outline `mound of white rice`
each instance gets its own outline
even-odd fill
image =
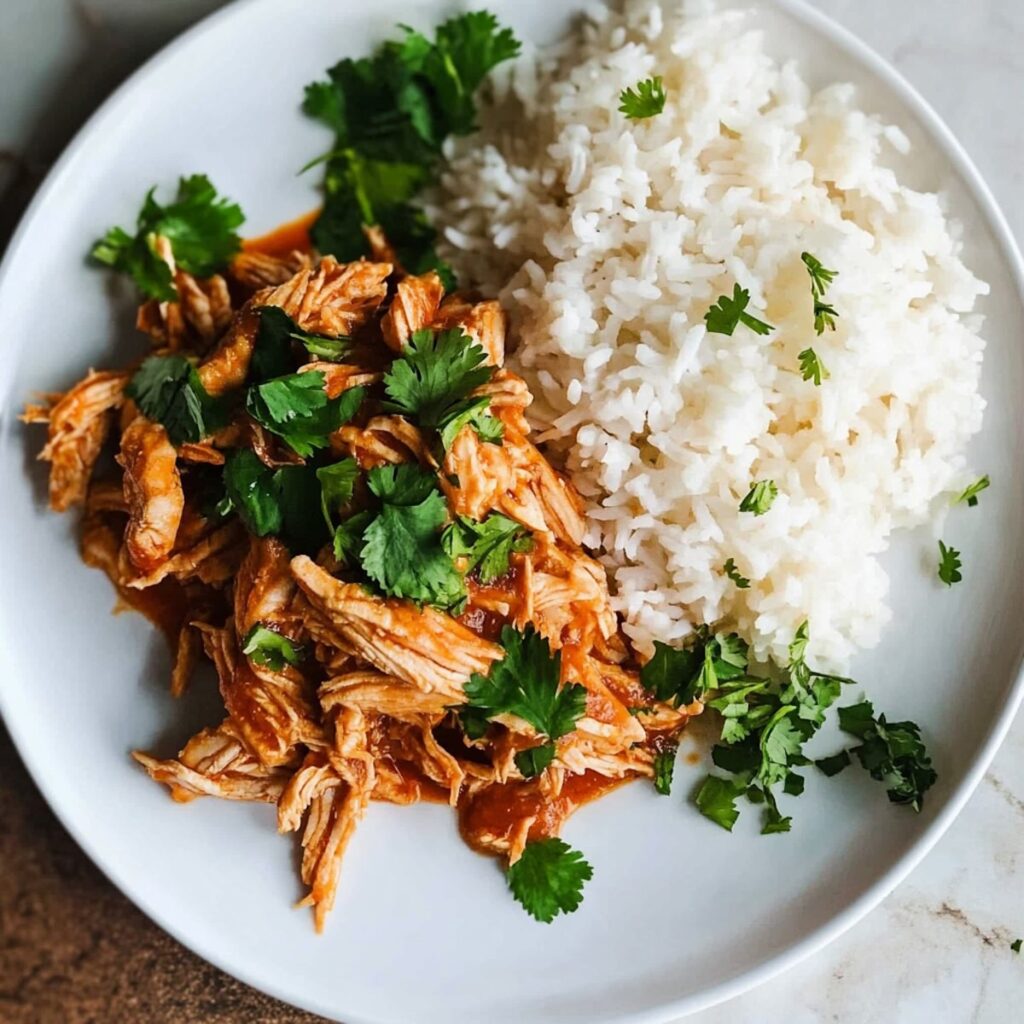
[[[938,197],[904,188],[886,162],[908,147],[903,133],[856,109],[853,87],[839,84],[812,94],[795,65],[775,62],[741,13],[639,0],[617,15],[598,7],[574,39],[547,53],[527,55],[496,82],[494,99],[481,111],[482,134],[452,145],[448,174],[430,209],[460,275],[506,302],[520,343],[512,364],[532,386],[541,439],[564,451],[575,482],[592,503],[588,541],[608,568],[627,631],[640,647],[683,638],[699,623],[721,622],[748,638],[757,655],[783,659],[797,625],[809,618],[816,660],[840,668],[857,649],[875,644],[887,619],[888,579],[878,560],[893,529],[921,524],[967,482],[962,451],[982,420],[980,317],[967,315],[987,288],[960,261],[957,234]],[[706,332],[704,314],[735,283],[751,291],[751,311],[776,327],[766,338],[741,325],[731,337]],[[634,123],[617,112],[620,91],[652,75],[662,75],[669,100],[662,115]],[[839,273],[827,296],[838,312],[837,331],[815,335],[805,250]],[[774,480],[779,498],[762,517],[738,509],[753,480]],[[801,378],[797,353],[813,346],[832,376],[819,387]],[[752,585],[741,590],[722,570],[729,558]]]

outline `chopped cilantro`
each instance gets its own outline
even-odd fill
[[[368,509],[350,516],[338,525],[333,531],[332,546],[334,556],[337,561],[344,565],[354,562],[363,546],[365,530],[374,519],[374,513]]]
[[[666,745],[655,753],[653,765],[655,790],[662,795],[670,795],[674,772],[677,750],[677,745],[673,743]]]
[[[1010,944],[1010,948],[1013,952],[1017,953],[1021,953],[1022,945],[1022,938],[1017,938]]]
[[[828,380],[831,375],[813,348],[809,347],[799,353],[800,372],[804,381],[812,381],[816,386],[820,386],[823,380]]]
[[[229,261],[241,245],[236,230],[245,219],[239,206],[220,196],[205,175],[193,175],[180,180],[175,201],[163,207],[154,197],[155,187],[148,191],[137,219],[136,231],[133,236],[120,227],[113,227],[90,251],[93,259],[130,275],[144,294],[162,301],[175,301],[177,296],[169,266],[155,253],[155,238],[162,235],[170,241],[176,264],[184,270],[201,277],[209,276]]]
[[[692,646],[680,650],[656,640],[654,656],[641,668],[640,679],[645,689],[660,701],[672,701],[679,706],[701,698],[710,690],[718,689],[719,683],[744,677],[747,666],[747,645],[735,634],[711,634],[707,627],[701,627]]]
[[[988,475],[984,475],[962,491],[956,499],[954,503],[959,503],[964,502],[970,507],[974,507],[978,505],[978,495],[990,486],[990,480]]]
[[[738,506],[741,512],[751,512],[756,516],[764,515],[770,510],[778,494],[778,489],[773,480],[765,480],[752,483],[749,491]]]
[[[738,589],[748,589],[750,586],[750,579],[742,576],[736,567],[734,558],[730,557],[725,563],[723,567],[723,571]]]
[[[543,772],[552,763],[557,749],[552,741],[517,752],[514,758],[516,766],[526,780],[535,777]]]
[[[442,536],[442,545],[453,560],[466,559],[464,571],[467,576],[475,571],[483,583],[493,582],[508,571],[512,553],[529,551],[532,547],[532,537],[518,522],[493,511],[480,523],[464,516],[457,517],[447,528]]]
[[[663,111],[666,100],[666,93],[660,76],[655,76],[649,79],[638,82],[635,87],[624,89],[621,93],[619,111],[630,119],[645,119],[655,116]]]
[[[182,356],[151,356],[144,361],[126,388],[126,395],[135,400],[143,414],[149,419],[162,424],[173,444],[197,443],[220,426],[223,418],[220,403],[208,395],[193,365]]]
[[[698,791],[695,799],[697,807],[703,815],[730,832],[739,816],[739,811],[736,807],[736,799],[745,792],[745,786],[732,780],[708,774]]]
[[[458,407],[446,416],[440,430],[441,445],[444,450],[450,448],[455,439],[465,426],[471,425],[483,442],[500,445],[504,435],[504,426],[500,420],[489,414],[490,399],[485,395],[459,403]]]
[[[367,479],[370,490],[382,503],[381,509],[362,532],[363,539],[359,557],[364,571],[388,595],[426,603],[445,608],[456,606],[466,598],[465,582],[441,543],[441,531],[447,519],[447,505],[437,486],[436,478],[415,464],[379,467],[370,470]]]
[[[963,577],[961,572],[962,564],[959,551],[951,547],[947,547],[940,539],[938,543],[940,556],[938,568],[939,579],[948,586],[961,581]]]
[[[289,638],[260,624],[255,624],[243,638],[242,653],[247,655],[257,664],[268,667],[275,671],[281,671],[286,664],[296,666],[301,663],[304,655],[302,646],[296,643]]]
[[[256,309],[260,320],[250,364],[249,383],[263,382],[289,374],[297,365],[292,353],[293,343],[297,341],[305,347],[311,358],[333,361],[339,361],[347,351],[352,341],[346,337],[335,338],[303,332],[291,317],[278,306],[263,306]]]
[[[306,466],[286,466],[275,470],[265,466],[251,449],[239,449],[228,454],[224,470],[224,485],[226,497],[220,509],[225,513],[235,510],[248,530],[257,536],[278,535],[295,551],[314,552],[328,540],[329,534],[321,517],[320,498],[321,486],[315,470]]]
[[[575,682],[560,687],[561,652],[552,653],[548,641],[530,625],[521,633],[507,625],[502,630],[500,641],[505,653],[503,659],[493,664],[487,676],[474,673],[464,687],[468,708],[483,710],[489,719],[505,713],[514,715],[531,725],[540,734],[554,741],[572,731],[577,720],[585,714],[587,689]]]
[[[539,921],[549,924],[559,913],[572,913],[581,903],[584,884],[592,878],[592,869],[580,853],[556,837],[528,842],[521,857],[507,869],[506,879],[513,896],[529,914]]]
[[[861,744],[848,752],[854,754],[873,779],[885,783],[888,797],[894,803],[911,806],[915,811],[920,811],[925,793],[938,779],[921,738],[919,725],[909,721],[889,723],[884,714],[875,716],[872,703],[866,700],[858,704],[838,708],[840,729],[860,738]]]
[[[348,389],[333,399],[328,398],[325,388],[325,376],[320,370],[282,376],[250,387],[246,399],[246,408],[250,415],[267,429],[281,437],[299,456],[308,457],[316,450],[328,446],[330,434],[352,418],[361,404],[365,393],[361,387]]]
[[[826,304],[823,300],[828,288],[839,273],[824,267],[818,259],[808,252],[802,252],[801,257],[811,279],[811,287],[814,304],[814,325],[816,333],[820,335],[827,329],[836,330],[835,318],[838,314],[832,305]],[[804,379],[810,379],[805,372]],[[820,384],[820,380],[816,380],[815,384]],[[827,379],[828,373],[823,375]]]
[[[750,299],[749,291],[735,284],[732,298],[722,295],[706,314],[704,318],[709,332],[731,336],[740,322],[759,335],[768,335],[774,327],[746,312]]]

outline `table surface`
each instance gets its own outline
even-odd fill
[[[1010,1021],[1024,992],[1024,957],[1010,952],[1010,942],[1024,931],[1024,719],[1019,719],[980,787],[945,837],[897,891],[845,936],[783,976],[726,1004],[687,1019],[695,1024],[762,1024],[766,1021],[913,1024]],[[259,994],[200,960],[156,927],[103,878],[50,813],[0,727],[0,1020],[13,1024],[85,1024],[91,1022],[298,1024],[319,1020]],[[4,244],[28,198],[77,126],[120,79],[177,32],[221,4],[223,0],[3,0],[5,26],[0,38],[0,245]],[[1024,236],[1024,120],[1018,113],[1024,86],[1024,4],[1019,0],[815,0],[816,5],[861,36],[903,72],[945,118],[988,180],[1018,239]]]

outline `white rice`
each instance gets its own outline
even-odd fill
[[[876,644],[890,613],[886,603],[889,581],[879,562],[892,530],[925,523],[967,482],[963,447],[981,425],[984,403],[977,391],[983,347],[974,301],[989,290],[961,263],[957,226],[945,217],[940,197],[904,188],[889,165],[909,146],[903,133],[856,109],[854,88],[838,84],[812,94],[794,63],[777,64],[741,11],[715,13],[706,2],[678,5],[636,0],[618,14],[596,7],[575,38],[546,53],[527,55],[497,79],[493,101],[481,111],[482,134],[452,144],[445,184],[430,206],[458,273],[507,304],[520,343],[511,365],[530,382],[541,439],[566,452],[575,483],[593,504],[587,541],[607,565],[627,632],[643,651],[655,640],[678,641],[704,621],[737,629],[760,657],[782,658],[798,624],[809,618],[817,661],[841,669],[856,650]],[[703,314],[736,283],[751,291],[751,311],[776,327],[767,338],[740,326],[731,337],[706,332]],[[836,332],[814,333],[810,281],[799,255],[806,249],[839,273],[827,296],[840,315]],[[654,74],[663,76],[669,102],[660,116],[632,123],[617,112],[620,91]],[[762,517],[737,510],[752,481],[774,479],[780,495]],[[797,355],[812,345],[832,375],[820,388],[800,377]],[[722,571],[729,557],[752,586],[740,590]]]

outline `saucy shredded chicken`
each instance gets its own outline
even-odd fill
[[[82,555],[111,578],[121,601],[151,617],[165,632],[172,649],[171,692],[183,698],[201,661],[212,665],[224,707],[223,721],[196,734],[175,757],[136,752],[134,759],[180,803],[204,796],[275,803],[279,831],[297,833],[302,850],[300,873],[318,930],[334,903],[344,851],[373,802],[441,801],[455,809],[462,835],[473,848],[515,862],[531,841],[556,836],[573,810],[627,780],[652,776],[655,756],[701,708],[656,702],[639,683],[639,665],[611,608],[605,572],[582,548],[584,502],[529,439],[526,383],[503,367],[508,324],[500,305],[446,292],[436,272],[407,277],[392,258],[345,264],[301,250],[278,256],[246,250],[220,275],[200,280],[176,267],[171,244],[161,237],[157,252],[171,270],[178,301],[144,303],[137,321],[180,375],[172,397],[155,399],[126,371],[93,371],[67,391],[26,409],[25,420],[47,424],[51,506],[59,512],[83,503]],[[439,396],[421,347],[396,369],[424,332],[458,341],[447,394]],[[548,706],[510,693],[516,651],[546,672]],[[270,352],[271,306],[291,325]],[[394,574],[391,559],[419,557],[410,579]],[[307,404],[278,414],[285,387]],[[373,253],[390,257],[388,241],[374,228]],[[181,414],[201,424],[182,440]],[[116,457],[92,477],[107,444]]]

